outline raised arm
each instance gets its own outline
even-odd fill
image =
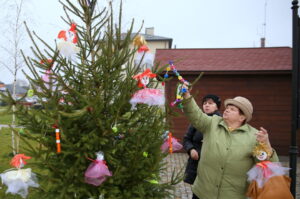
[[[203,133],[205,133],[207,129],[210,125],[212,118],[212,117],[207,116],[199,107],[196,103],[194,99],[190,94],[190,92],[188,89],[187,85],[183,85],[183,88],[186,88],[187,91],[185,92],[183,96],[184,100],[182,102],[183,106],[183,110],[185,114],[192,124],[196,129]]]

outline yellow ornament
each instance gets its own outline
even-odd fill
[[[169,71],[172,69],[169,67],[167,67],[166,70]]]
[[[112,128],[113,132],[116,133],[118,132],[118,128],[115,126],[113,127]]]
[[[143,152],[143,156],[147,158],[148,156],[148,152]]]
[[[178,79],[181,80],[182,80],[182,76],[178,76]]]
[[[148,181],[152,184],[157,184],[160,183],[156,180],[150,180]]]
[[[27,92],[27,96],[30,97],[32,97],[34,94],[34,90],[33,89],[29,89]]]
[[[178,95],[177,95],[176,99],[182,99],[182,96]]]
[[[145,37],[140,36],[142,35],[137,35],[133,40],[133,45],[138,47],[138,48],[142,46],[147,44],[147,43],[144,38]]]

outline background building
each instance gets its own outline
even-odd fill
[[[253,103],[254,109],[253,120],[249,123],[256,128],[263,127],[269,131],[270,139],[273,147],[277,150],[280,155],[287,155],[289,148],[291,129],[291,108],[292,62],[292,49],[289,47],[274,47],[270,48],[243,48],[209,49],[156,49],[156,62],[160,62],[162,65],[167,64],[170,60],[175,61],[175,65],[177,69],[184,78],[192,83],[201,72],[205,72],[203,77],[194,86],[192,92],[199,104],[203,96],[207,94],[215,94],[220,96],[223,103],[226,98],[232,98],[236,96],[243,96],[249,99]],[[182,115],[173,119],[172,131],[177,138],[182,139],[187,129],[189,123],[180,110],[176,110]],[[178,82],[177,78],[173,78],[170,82],[166,83],[166,97],[169,103],[175,100],[175,89]],[[222,113],[225,107],[221,107]]]

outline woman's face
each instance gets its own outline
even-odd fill
[[[223,118],[225,121],[236,122],[242,122],[246,119],[245,116],[240,113],[239,108],[235,107],[237,106],[232,105],[228,104],[230,105],[227,105],[225,110],[223,114]]]
[[[209,114],[213,113],[218,110],[218,108],[215,102],[211,99],[207,99],[203,104],[203,111],[207,114]]]

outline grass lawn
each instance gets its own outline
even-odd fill
[[[0,124],[11,124],[12,118],[12,114],[6,114],[4,115],[0,115]],[[1,106],[0,106],[0,112],[6,108]]]
[[[13,157],[11,143],[11,130],[8,128],[0,128],[0,173],[1,173],[7,169],[11,168],[11,166],[9,164],[12,157]],[[3,199],[19,199],[23,198],[18,195],[10,195],[12,194],[7,195],[5,194],[6,188],[6,186],[1,183],[1,179],[0,182],[0,198]],[[27,199],[38,199],[38,197],[35,197],[34,194],[34,189],[29,189],[29,193],[27,197]],[[20,143],[20,153],[24,153],[22,150],[22,146],[24,145],[21,140]]]

